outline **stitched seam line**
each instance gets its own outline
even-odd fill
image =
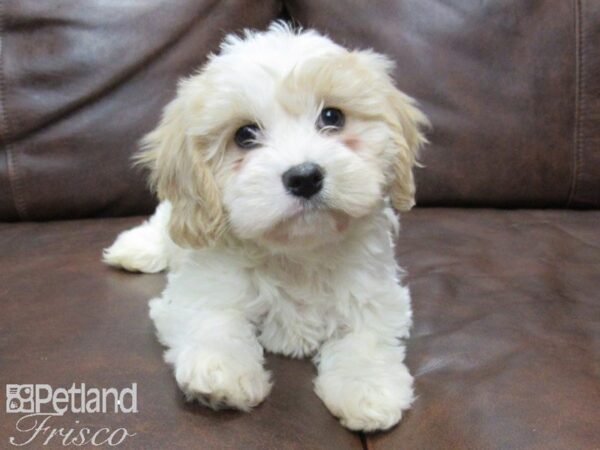
[[[7,158],[7,177],[13,203],[18,216],[22,220],[27,217],[26,205],[21,193],[18,172],[18,164],[15,151],[10,141],[10,136],[11,128],[6,106],[7,83],[5,78],[4,69],[5,41],[5,2],[0,0],[0,127],[4,140],[4,146]]]
[[[582,107],[583,71],[583,48],[582,11],[582,0],[575,0],[575,54],[576,58],[575,67],[575,117],[573,143],[573,161],[572,178],[570,191],[566,206],[571,206],[576,195],[578,185],[579,171],[581,160],[582,129],[581,125]]]

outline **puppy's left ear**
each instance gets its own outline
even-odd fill
[[[392,163],[393,169],[389,186],[389,194],[392,204],[397,211],[409,211],[415,204],[415,185],[413,169],[418,163],[418,157],[420,148],[428,142],[422,131],[430,127],[430,123],[426,116],[417,108],[415,100],[397,89],[391,75],[395,65],[390,59],[383,55],[370,51],[358,51],[359,55],[370,69],[375,72],[385,100],[384,119],[389,125],[393,135],[394,154]]]
[[[415,105],[415,100],[395,88],[392,83],[392,89],[389,100],[394,116],[392,123],[394,127],[394,139],[397,150],[394,166],[394,172],[390,192],[390,198],[394,207],[398,211],[409,211],[415,204],[415,185],[413,169],[418,163],[419,149],[428,142],[422,131],[426,127],[430,126],[428,119]]]

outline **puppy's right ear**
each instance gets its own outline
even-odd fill
[[[166,106],[158,127],[143,138],[141,142],[141,151],[136,157],[137,162],[150,169],[150,183],[161,201],[168,200],[173,205],[169,226],[170,237],[179,245],[185,247],[199,248],[211,245],[224,233],[227,223],[222,205],[220,192],[206,157],[206,149],[202,148],[201,138],[188,135],[189,126],[188,121],[189,116],[185,99],[189,97],[185,90],[185,84],[181,83],[177,97]]]

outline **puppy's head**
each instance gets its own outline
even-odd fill
[[[415,190],[412,172],[418,150],[425,140],[420,130],[427,121],[411,99],[395,88],[389,74],[394,65],[385,57],[370,51],[348,51],[313,31],[297,32],[277,23],[264,33],[246,33],[243,37],[231,36],[225,40],[218,55],[212,56],[200,72],[180,83],[177,96],[166,108],[159,126],[144,138],[140,160],[151,167],[151,180],[161,199],[172,202],[171,237],[180,245],[197,248],[215,243],[226,233],[265,245],[306,248],[341,239],[352,222],[379,210],[388,196],[397,210],[404,211],[413,207]]]

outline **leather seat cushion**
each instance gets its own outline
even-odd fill
[[[398,261],[406,268],[413,296],[414,326],[408,345],[407,362],[416,379],[417,400],[397,428],[365,437],[370,449],[409,448],[549,448],[595,448],[600,446],[600,366],[600,305],[598,277],[600,270],[600,212],[524,211],[417,209],[403,216],[403,230],[397,246]],[[274,374],[275,388],[267,401],[250,414],[228,411],[216,413],[194,404],[185,404],[169,368],[162,360],[162,348],[155,338],[147,310],[147,300],[159,294],[164,285],[164,275],[133,275],[106,267],[100,261],[101,249],[111,243],[118,232],[140,222],[141,217],[45,223],[0,224],[0,380],[12,383],[41,383],[69,387],[73,382],[104,387],[125,387],[136,381],[139,386],[139,414],[87,415],[90,426],[124,426],[137,434],[130,443],[135,448],[189,448],[200,445],[203,449],[361,448],[361,436],[346,431],[333,419],[312,391],[313,368],[310,362],[270,356],[267,364]],[[0,423],[1,443],[15,434],[16,414],[4,415]],[[70,427],[79,416],[68,414],[55,422]]]

